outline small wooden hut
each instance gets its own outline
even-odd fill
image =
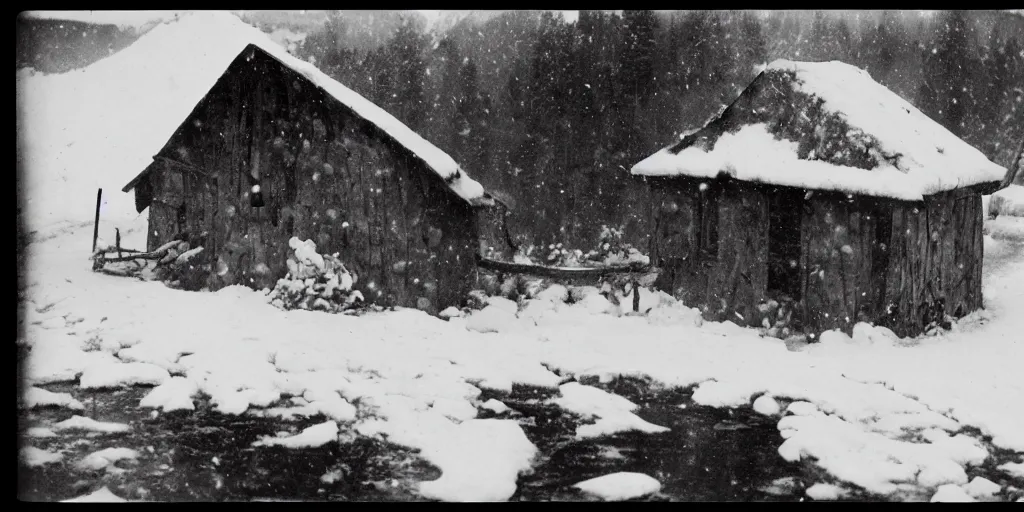
[[[888,326],[903,337],[982,308],[982,195],[997,189],[1006,171],[856,67],[838,62],[810,63],[777,60],[762,71],[736,101],[701,129],[636,164],[630,172],[649,184],[652,234],[649,251],[653,263],[662,270],[657,286],[704,310],[707,318],[761,327],[767,315],[779,302],[791,304],[795,323],[811,335],[836,327],[849,333],[858,320]]]
[[[241,51],[144,170],[124,187],[125,192],[134,190],[138,212],[150,208],[148,244],[150,250],[184,233],[199,239],[213,266],[207,282],[210,290],[237,283],[255,288],[272,287],[286,272],[290,237],[314,240],[320,253],[336,253],[359,276],[356,286],[370,302],[420,308],[431,312],[462,303],[476,281],[476,256],[479,250],[477,209],[492,202],[481,186],[462,171],[454,160],[375,105],[304,62],[269,44],[250,44]]]

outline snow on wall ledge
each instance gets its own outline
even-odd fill
[[[798,158],[796,142],[776,139],[764,124],[747,124],[735,132],[722,134],[709,152],[693,145],[673,154],[671,145],[633,166],[634,175],[711,178],[723,173],[742,180],[812,189],[831,190],[908,200],[920,200],[924,196],[956,188],[1000,180],[1005,175],[1006,169],[990,161],[980,152],[922,113],[908,102],[872,79],[866,71],[838,61],[813,63],[777,60],[765,68],[765,73],[791,73],[796,79],[790,81],[796,92],[822,100],[824,111],[837,115],[853,130],[863,132],[876,141],[880,152],[891,157],[891,163],[880,164],[869,170]]]

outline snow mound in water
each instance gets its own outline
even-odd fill
[[[100,489],[90,494],[67,500],[63,500],[63,502],[74,503],[96,502],[100,503],[127,502],[124,498],[119,497],[114,494],[105,486]]]
[[[121,460],[136,460],[139,456],[139,452],[133,449],[120,447],[122,448],[108,448],[97,451],[90,454],[77,463],[76,467],[81,470],[101,470]]]
[[[806,489],[805,493],[810,498],[818,501],[835,500],[839,499],[847,495],[848,491],[837,485],[826,483],[816,483]]]
[[[781,409],[777,401],[771,396],[766,394],[759,397],[753,402],[753,408],[757,413],[768,416],[773,416],[779,414]]]
[[[58,431],[63,430],[80,430],[96,432],[109,433],[125,432],[131,430],[130,426],[126,424],[111,422],[103,422],[94,420],[90,418],[75,415],[68,419],[54,424],[53,429]]]
[[[971,497],[980,498],[988,497],[997,493],[1001,490],[1000,485],[983,477],[975,477],[963,488]]]
[[[937,429],[926,430],[921,434],[929,443],[916,443],[897,440],[828,414],[814,414],[802,416],[786,416],[779,423],[778,428],[785,441],[778,449],[780,455],[791,463],[809,457],[817,458],[817,464],[839,478],[880,494],[888,494],[897,491],[900,483],[913,483],[925,487],[934,487],[944,484],[966,484],[968,480],[963,466],[981,464],[989,455],[974,439],[964,435],[950,436]]]
[[[590,479],[573,485],[584,492],[598,497],[608,501],[618,501],[636,498],[660,492],[661,484],[657,480],[645,474],[630,472],[619,472]]]
[[[296,435],[288,437],[265,437],[253,443],[253,446],[280,446],[288,448],[313,448],[321,446],[333,441],[337,441],[339,431],[337,423],[333,421],[329,421],[309,427]]]
[[[62,453],[56,452],[51,452],[36,447],[26,446],[19,451],[19,460],[29,467],[36,467],[58,462],[62,461],[64,457]]]
[[[1024,462],[1019,463],[1007,462],[996,467],[1009,475],[1020,478],[1024,478]]]
[[[946,484],[938,487],[937,491],[932,497],[930,501],[933,502],[974,502],[976,500],[964,491],[960,486],[952,484]]]
[[[22,395],[22,403],[25,408],[32,408],[50,406],[58,406],[78,410],[84,409],[83,404],[68,393],[55,393],[41,388],[31,387]]]
[[[424,497],[448,501],[505,501],[515,493],[517,476],[529,469],[537,449],[527,438],[518,424],[510,420],[475,419],[428,434],[432,438],[421,445],[422,453],[426,459],[443,470],[442,476],[436,480],[419,484],[419,490]]]
[[[625,398],[591,386],[582,385],[576,382],[570,382],[559,387],[561,395],[550,402],[566,410],[580,415],[586,418],[597,418],[594,424],[582,425],[577,428],[577,438],[586,438],[602,436],[624,431],[638,431],[648,433],[657,433],[669,431],[670,429],[650,423],[632,413],[638,406]]]

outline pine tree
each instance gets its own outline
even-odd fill
[[[833,46],[828,58],[844,62],[849,63],[851,59],[851,50],[854,45],[852,35],[848,24],[845,19],[836,19],[831,23],[830,33],[832,34],[831,39]]]
[[[768,57],[767,52],[767,42],[764,36],[761,23],[753,13],[747,11],[742,14],[741,22],[742,46],[743,51],[741,61],[748,70],[752,66],[764,63]]]
[[[461,68],[459,72],[458,100],[452,126],[455,133],[453,149],[465,166],[483,171],[486,167],[486,144],[487,138],[484,132],[486,125],[483,98],[479,89],[478,76],[478,70],[474,60],[467,58],[466,62]]]
[[[821,11],[815,11],[812,24],[811,35],[808,41],[808,49],[806,52],[806,59],[810,61],[823,61],[828,60],[832,57],[833,49],[831,42],[831,32],[828,21],[825,14]]]
[[[944,126],[955,134],[960,135],[966,132],[966,115],[968,111],[967,74],[971,67],[969,29],[966,17],[963,11],[949,11],[943,14],[937,41],[934,63],[936,70],[932,77],[935,82],[939,103],[942,108],[940,120]]]
[[[623,83],[626,96],[635,102],[642,102],[649,98],[654,86],[652,82],[654,77],[653,69],[656,45],[655,33],[657,28],[657,20],[653,12],[644,10],[625,10],[623,13],[624,33],[623,50],[621,55]]]
[[[438,43],[437,50],[441,72],[441,82],[435,98],[434,106],[439,123],[438,130],[443,134],[439,139],[443,141],[445,147],[450,149],[456,147],[458,129],[454,126],[457,106],[460,98],[459,77],[463,63],[463,59],[456,43],[451,37],[446,37]]]
[[[537,40],[533,48],[531,63],[532,80],[528,103],[530,106],[528,128],[532,135],[537,136],[549,137],[554,127],[551,120],[559,118],[562,110],[562,103],[558,88],[560,77],[560,57],[563,50],[559,44],[558,32],[560,20],[553,13],[546,11],[542,14]]]
[[[885,83],[896,65],[897,54],[899,47],[900,35],[898,23],[894,13],[890,11],[884,11],[875,31],[874,37],[869,39],[868,43],[873,50],[870,63],[868,69],[870,74],[878,81]]]
[[[406,22],[401,24],[388,44],[385,50],[386,59],[394,71],[393,78],[393,88],[388,104],[392,106],[392,113],[414,130],[419,130],[425,118],[426,104],[424,92],[424,83],[426,72],[424,54],[427,44],[425,36],[411,23]]]

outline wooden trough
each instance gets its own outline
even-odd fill
[[[552,267],[539,265],[505,262],[487,258],[477,255],[477,266],[482,269],[489,270],[500,274],[514,274],[552,278],[562,282],[573,282],[581,280],[606,280],[610,279],[616,282],[631,284],[632,298],[632,308],[634,312],[639,312],[639,289],[640,285],[649,286],[656,279],[659,272],[658,268],[648,265],[636,264],[596,267]]]

